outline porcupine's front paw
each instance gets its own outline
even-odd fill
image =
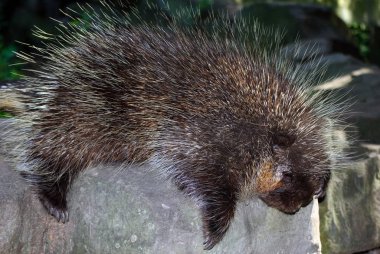
[[[62,200],[58,202],[56,200],[52,200],[48,197],[44,195],[39,195],[39,199],[50,215],[54,216],[57,220],[59,222],[65,223],[69,221],[69,214],[67,208],[67,204],[66,200]]]
[[[226,231],[226,230],[223,231],[217,228],[216,227],[215,222],[210,221],[206,222],[204,220],[203,225],[203,231],[204,239],[203,244],[204,250],[211,250],[216,244],[220,242],[224,235]]]
[[[220,203],[216,202],[215,204],[210,204],[205,206],[202,210],[203,230],[204,240],[203,245],[205,250],[211,250],[215,245],[221,241],[228,229],[231,221],[234,215],[235,209],[235,202],[230,200],[229,201],[225,200],[221,200]]]

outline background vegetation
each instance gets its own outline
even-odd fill
[[[17,79],[22,71],[22,67],[14,64],[18,62],[15,56],[15,51],[28,50],[24,44],[16,43],[18,41],[35,45],[39,45],[40,41],[32,36],[32,28],[36,26],[48,32],[54,33],[55,22],[51,18],[63,21],[67,19],[60,11],[60,9],[64,10],[66,7],[75,8],[77,2],[83,3],[88,2],[96,6],[99,0],[91,0],[87,1],[79,0],[0,0],[0,80],[10,80]],[[380,64],[380,50],[377,49],[380,36],[380,0],[275,0],[178,0],[126,0],[122,1],[131,7],[139,7],[144,6],[148,2],[154,3],[161,6],[167,3],[175,10],[182,8],[186,8],[191,5],[203,10],[222,5],[234,4],[247,5],[251,3],[264,2],[311,4],[316,4],[326,6],[332,8],[344,20],[351,30],[353,36],[363,58],[370,62]]]

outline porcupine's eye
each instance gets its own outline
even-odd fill
[[[290,171],[286,171],[282,172],[282,178],[283,180],[281,181],[286,182],[292,182],[293,178],[293,173]]]
[[[287,162],[288,158],[287,157],[287,149],[293,145],[295,141],[296,137],[291,135],[280,133],[273,135],[273,141],[272,150],[277,160],[278,164],[276,169],[276,173],[280,175],[281,175],[282,181],[286,183],[288,183],[292,182],[294,176],[292,171],[291,168]]]
[[[296,138],[295,136],[287,134],[279,133],[278,133],[273,136],[273,144],[274,146],[285,147],[285,148],[289,147],[295,142]]]

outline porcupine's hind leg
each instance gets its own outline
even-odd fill
[[[48,174],[40,173],[46,171],[41,168],[34,172],[24,172],[21,174],[27,181],[31,183],[40,200],[43,205],[51,215],[55,217],[59,222],[66,223],[69,219],[69,215],[67,209],[67,194],[73,179],[74,175],[62,171],[58,164],[48,163],[49,170],[50,172]]]

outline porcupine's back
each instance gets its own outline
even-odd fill
[[[21,98],[26,106],[26,112],[20,116],[8,139],[16,142],[15,151],[21,162],[21,171],[32,184],[51,181],[63,180],[67,186],[79,171],[99,163],[121,163],[144,162],[152,163],[183,190],[197,201],[204,213],[206,248],[211,248],[224,234],[233,215],[235,196],[239,199],[257,195],[268,204],[290,214],[309,202],[311,197],[325,187],[329,176],[330,162],[335,155],[329,143],[330,120],[325,118],[334,113],[334,108],[307,90],[316,73],[305,73],[280,56],[276,38],[278,34],[253,27],[253,47],[246,47],[247,39],[243,34],[249,27],[244,25],[236,31],[229,27],[229,21],[214,27],[209,35],[199,30],[189,30],[173,24],[165,28],[144,23],[134,27],[119,19],[97,20],[95,24],[85,31],[79,27],[69,31],[64,36],[67,48],[51,43],[43,53],[44,63],[34,76],[26,79],[30,86]],[[66,202],[60,207],[45,199],[44,205],[53,215],[59,207],[58,219],[65,221]],[[220,218],[224,222],[212,222],[218,215],[219,209],[232,210]],[[265,46],[260,37],[273,37],[273,42]],[[43,189],[44,194],[52,191]],[[47,197],[54,201],[57,197]]]
[[[82,160],[89,164],[95,161],[140,161],[149,158],[153,150],[162,149],[169,135],[172,143],[181,142],[184,150],[211,143],[214,136],[216,130],[236,127],[240,124],[267,125],[268,123],[256,123],[256,118],[261,118],[267,114],[265,107],[269,94],[262,94],[267,88],[270,93],[272,81],[280,83],[285,77],[277,74],[275,69],[263,63],[263,55],[253,53],[241,48],[241,43],[233,38],[223,43],[200,32],[183,31],[177,26],[167,28],[153,27],[144,24],[136,27],[110,28],[103,27],[86,33],[86,38],[74,38],[71,47],[61,48],[51,46],[45,55],[47,61],[36,73],[35,77],[28,79],[32,96],[23,97],[27,110],[23,119],[28,119],[31,128],[29,140],[33,140],[36,133],[42,132],[41,138],[37,140],[41,145],[33,149],[47,152],[46,156],[54,156],[54,153],[61,154],[64,148],[68,160]],[[278,88],[286,91],[287,96],[291,97],[300,89],[289,85],[287,80],[286,85]],[[197,137],[192,140],[187,139],[189,128],[197,128],[203,137]],[[60,138],[68,133],[72,134],[63,140]],[[133,143],[131,147],[124,146]]]

